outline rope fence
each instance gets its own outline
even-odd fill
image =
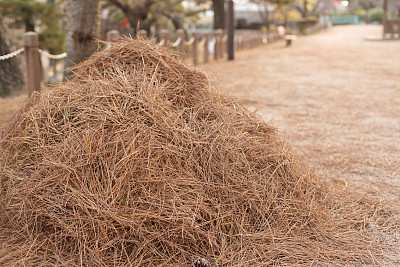
[[[60,60],[66,58],[67,54],[66,52],[56,55],[53,55],[44,50],[40,49],[39,48],[39,53],[46,57],[50,59],[56,60]]]
[[[6,60],[16,56],[22,53],[23,51],[24,53],[24,48],[21,48],[17,50],[8,54],[1,56],[0,57],[0,61]]]
[[[39,48],[39,53],[50,59],[59,60],[66,58],[67,54],[65,52],[57,55],[53,55],[44,50],[40,49]],[[13,57],[17,56],[25,51],[25,48],[21,48],[17,50],[8,54],[1,56],[0,57],[0,61],[9,59]]]
[[[214,60],[219,60],[224,58],[227,53],[227,34],[221,29],[210,32],[202,32],[192,31],[186,40],[184,30],[178,29],[175,33],[165,30],[160,30],[158,41],[152,37],[151,38],[145,30],[140,30],[139,35],[143,38],[148,38],[154,43],[160,46],[167,46],[176,52],[183,59],[191,60],[194,65],[202,63],[208,63],[210,54],[213,54]],[[62,73],[56,74],[63,70],[63,62],[60,62],[61,66],[57,66],[59,61],[61,61],[67,57],[67,53],[62,53],[57,55],[53,55],[46,51],[39,48],[38,35],[32,31],[25,34],[25,47],[5,55],[0,55],[0,61],[7,60],[20,54],[25,53],[26,57],[26,66],[28,95],[30,95],[35,91],[40,91],[40,81],[43,77],[44,82],[51,82],[49,75],[50,63],[53,63],[52,75],[53,81],[62,81]],[[278,31],[266,32],[255,30],[236,30],[233,38],[234,46],[234,50],[238,51],[247,49],[285,39],[284,33]],[[306,34],[310,34],[323,30],[322,24],[317,24],[306,29]],[[118,37],[119,32],[114,30],[107,33],[107,41],[112,42]]]

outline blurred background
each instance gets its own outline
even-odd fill
[[[89,56],[97,47],[96,39],[106,40],[108,31],[117,30],[119,34],[135,36],[139,30],[145,30],[149,38],[159,38],[160,30],[170,30],[170,39],[176,39],[175,30],[183,29],[188,40],[190,32],[197,31],[201,36],[208,35],[212,38],[214,29],[226,29],[226,0],[220,0],[94,0],[0,0],[0,56],[4,56],[0,61],[0,96],[3,97],[21,92],[24,82],[25,58],[21,49],[18,55],[5,56],[24,47],[24,33],[32,31],[39,34],[40,63],[42,68],[41,80],[45,83],[55,83],[63,80],[70,74],[64,70]],[[234,26],[236,30],[252,30],[267,33],[276,32],[279,26],[284,27],[280,34],[302,34],[311,26],[319,25],[325,29],[333,25],[356,24],[381,24],[386,17],[388,30],[397,31],[400,9],[400,1],[396,0],[234,0]],[[214,46],[210,44],[209,49],[212,55]]]

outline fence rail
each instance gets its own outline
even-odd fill
[[[195,31],[191,32],[186,41],[184,30],[180,29],[173,34],[166,30],[161,30],[159,34],[159,40],[158,45],[166,46],[175,51],[183,59],[190,59],[193,64],[208,63],[210,54],[213,54],[214,60],[219,60],[224,58],[227,53],[227,34],[222,30],[216,30],[212,32],[207,32],[199,33]],[[50,81],[49,75],[50,63],[53,60],[53,80],[56,76],[57,68],[56,62],[66,58],[67,54],[63,53],[57,55],[53,55],[44,50],[39,49],[38,44],[38,34],[33,32],[29,32],[25,34],[25,47],[8,54],[0,56],[0,60],[6,60],[19,55],[24,52],[26,57],[27,89],[29,96],[35,91],[40,91],[40,83],[42,72],[45,83]],[[269,33],[255,30],[236,30],[234,36],[234,50],[238,50],[250,49],[263,44],[271,43],[284,38],[283,32],[274,31]],[[306,28],[305,33],[310,34],[322,30],[323,26],[319,24]],[[119,32],[114,30],[107,33],[107,40],[110,44],[118,37]],[[142,38],[149,38],[147,31],[141,30],[138,35]],[[56,79],[62,81],[62,75],[59,75],[61,78]],[[42,60],[42,65],[40,62],[40,56]]]
[[[22,53],[23,51],[24,53],[24,48],[21,48],[17,50],[8,54],[1,56],[0,57],[0,61],[6,60],[14,57]]]

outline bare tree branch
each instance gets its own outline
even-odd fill
[[[121,9],[124,13],[130,12],[131,8],[132,9],[127,3],[128,2],[117,0],[106,0],[110,3]]]
[[[131,23],[132,26],[136,26],[140,22],[144,29],[148,29],[154,23],[155,23],[160,16],[165,16],[173,22],[174,26],[179,28],[183,27],[181,19],[178,15],[174,15],[174,11],[176,13],[175,7],[183,2],[183,0],[160,1],[154,0],[146,0],[139,4],[133,4],[125,0],[107,0],[109,3],[114,5],[122,11],[127,17]]]

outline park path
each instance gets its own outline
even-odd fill
[[[370,25],[334,27],[323,33],[302,37],[295,41],[291,47],[285,48],[283,41],[237,53],[234,62],[219,62],[200,66],[218,82],[221,90],[237,98],[248,107],[258,110],[262,117],[272,122],[284,136],[315,170],[318,174],[358,188],[367,193],[376,195],[394,203],[400,204],[400,41],[367,41],[363,38],[370,35],[381,35],[382,26]]]

